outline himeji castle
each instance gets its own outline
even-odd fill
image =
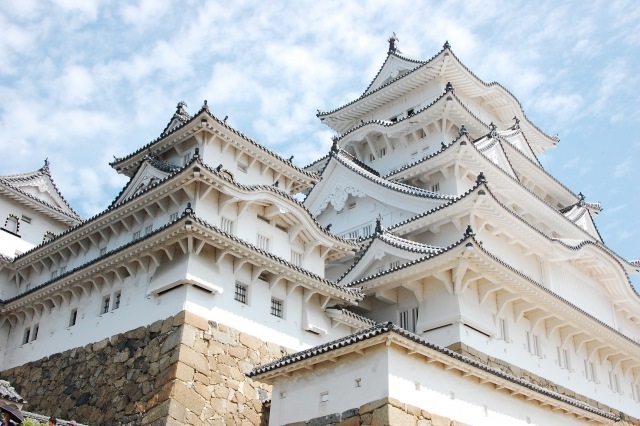
[[[640,264],[624,259],[605,245],[593,221],[603,207],[568,188],[544,170],[537,156],[559,143],[528,119],[517,99],[499,83],[485,83],[461,62],[447,42],[431,60],[413,60],[400,53],[392,36],[385,62],[359,98],[332,110],[318,111],[317,118],[335,133],[329,153],[303,169],[244,135],[213,114],[206,102],[192,116],[182,101],[157,138],[110,163],[128,182],[108,208],[90,219],[81,219],[57,189],[49,162],[35,172],[0,177],[0,377],[24,398],[24,409],[95,425],[529,425],[638,424],[640,417],[640,296],[628,280]]]

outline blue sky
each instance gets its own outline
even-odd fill
[[[560,135],[560,145],[539,158],[547,170],[575,192],[583,192],[588,201],[600,201],[604,208],[596,223],[607,245],[626,259],[640,259],[640,173],[636,165],[640,162],[640,4],[635,0],[584,1],[352,1],[184,1],[154,0],[107,2],[96,0],[6,0],[0,5],[0,174],[35,170],[47,156],[59,188],[85,218],[107,207],[126,181],[107,165],[114,156],[123,156],[158,136],[173,113],[178,101],[185,100],[191,113],[199,109],[205,98],[216,116],[229,116],[228,124],[303,166],[328,152],[332,133],[315,118],[316,109],[329,110],[360,96],[386,57],[387,38],[395,31],[403,54],[420,60],[433,56],[448,39],[456,55],[484,81],[499,81],[519,99],[528,117],[546,133]]]

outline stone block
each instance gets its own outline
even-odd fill
[[[164,354],[178,346],[181,342],[182,338],[182,333],[178,331],[174,331],[169,333],[166,338],[161,348],[161,354]]]
[[[91,350],[95,352],[99,351],[105,348],[109,345],[110,340],[107,338],[105,339],[104,339],[91,345]]]
[[[229,356],[233,357],[237,359],[244,359],[246,358],[248,353],[247,348],[240,346],[233,346],[229,348],[228,352]]]
[[[383,398],[378,400],[367,403],[359,407],[359,412],[361,415],[366,413],[370,413],[374,411],[374,410],[387,404],[388,402],[388,398]]]
[[[204,355],[196,352],[191,348],[181,344],[179,352],[179,361],[193,368],[198,372],[204,374],[208,374],[210,370],[207,360]]]
[[[391,406],[387,406],[388,410],[387,417],[389,425],[397,425],[416,426],[417,422],[417,417],[411,414],[406,412],[399,408],[389,405]]]
[[[360,417],[361,416],[358,415],[351,417],[344,419],[340,422],[335,425],[337,426],[359,426],[361,425],[360,421]]]
[[[431,424],[434,426],[450,426],[452,420],[446,417],[431,413]]]
[[[260,349],[262,347],[263,343],[261,340],[253,336],[249,335],[245,333],[240,333],[240,343],[246,346],[250,349],[256,351]]]
[[[328,415],[312,419],[306,423],[309,426],[323,426],[332,425],[340,421],[340,414],[336,413]]]

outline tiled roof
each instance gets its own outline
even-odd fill
[[[18,174],[4,176],[0,176],[0,182],[15,191],[26,197],[43,205],[76,221],[82,221],[82,219],[75,211],[64,197],[56,185],[50,172],[49,165],[49,161],[45,159],[45,165],[39,169],[33,172]],[[27,183],[41,178],[44,178],[48,180],[59,198],[61,199],[67,209],[60,208],[49,203],[22,190],[18,184],[23,183]]]
[[[361,315],[357,314],[346,308],[339,308],[328,308],[324,311],[332,311],[339,312],[340,314],[353,319],[354,320],[366,324],[370,326],[377,324],[377,322]]]
[[[187,221],[190,219],[209,229],[246,247],[278,262],[321,283],[359,299],[361,298],[361,292],[357,289],[350,289],[339,285],[303,268],[295,265],[246,241],[225,232],[216,226],[211,224],[186,210],[178,219],[169,222],[165,225],[138,239],[129,242],[113,250],[107,252],[103,255],[89,261],[53,278],[18,295],[0,302],[8,303],[13,302],[52,284],[63,280],[67,277],[114,254],[121,253],[127,249],[141,242],[145,241],[167,229],[179,222]]]
[[[21,404],[26,404],[27,401],[18,394],[8,381],[4,380],[0,380],[0,398],[4,399],[8,401],[12,401]]]
[[[457,360],[507,381],[522,386],[546,396],[614,421],[621,419],[617,416],[577,400],[549,390],[486,365],[475,360],[428,341],[395,325],[390,322],[375,325],[368,329],[358,332],[337,340],[286,356],[273,362],[254,368],[247,376],[253,377],[327,353],[337,349],[345,347],[388,333],[394,333],[413,342]]]
[[[313,179],[318,179],[315,173],[308,172],[295,165],[288,159],[282,157],[273,151],[256,142],[241,132],[230,126],[224,120],[220,120],[210,112],[205,100],[203,107],[192,117],[181,125],[162,133],[159,137],[150,142],[133,152],[123,157],[116,158],[109,164],[113,167],[116,167],[120,164],[132,158],[138,154],[153,147],[154,145],[163,140],[168,136],[173,134],[190,124],[196,122],[199,117],[205,115],[214,120],[216,123],[237,135],[252,145],[270,156],[275,158],[287,164],[287,165]]]

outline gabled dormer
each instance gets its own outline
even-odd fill
[[[162,159],[157,155],[149,152],[140,165],[137,171],[113,203],[114,205],[119,204],[141,192],[148,188],[154,184],[163,180],[167,177],[182,168]]]

